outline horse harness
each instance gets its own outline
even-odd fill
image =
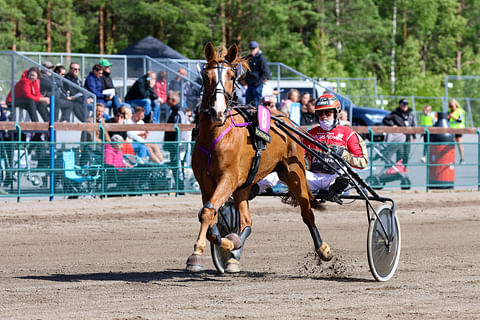
[[[231,110],[227,110],[231,120],[231,124],[213,141],[208,150],[199,144],[198,145],[200,149],[208,156],[207,167],[207,175],[210,175],[210,167],[212,154],[214,146],[234,127],[247,127],[252,141],[252,145],[256,152],[252,160],[252,162],[246,181],[239,188],[244,188],[250,185],[253,181],[258,171],[262,153],[266,148],[268,142],[270,142],[270,138],[269,134],[258,129],[258,122],[256,119],[257,110],[238,107],[231,108],[238,112],[243,118],[247,120],[246,122],[236,123],[233,118]]]

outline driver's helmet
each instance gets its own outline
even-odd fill
[[[341,105],[339,100],[333,95],[329,93],[325,93],[316,100],[315,105],[315,112],[322,110],[325,110],[332,109],[336,110],[335,115],[336,116],[341,110]]]

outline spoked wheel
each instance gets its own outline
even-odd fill
[[[376,280],[381,282],[388,281],[394,274],[398,265],[400,255],[401,243],[401,238],[400,227],[397,216],[392,212],[392,208],[386,205],[382,207],[378,210],[378,219],[374,216],[369,225],[367,240],[367,251],[369,266],[372,274]],[[379,219],[385,228],[387,234],[385,234],[384,230],[379,222]]]
[[[223,249],[219,246],[215,244],[211,243],[210,245],[212,258],[214,265],[218,272],[222,274],[225,273],[225,270],[227,266],[227,261],[232,257],[232,253]]]
[[[222,237],[224,237],[231,233],[238,233],[240,228],[239,214],[238,210],[231,200],[228,200],[219,210],[217,222],[217,226]],[[225,268],[226,270],[228,260],[233,257],[233,254],[229,251],[223,249],[216,244],[210,242],[211,253],[213,262],[215,267],[219,273],[225,273]]]

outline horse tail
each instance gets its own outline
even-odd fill
[[[310,205],[312,209],[316,209],[322,211],[326,210],[326,209],[322,202],[317,200],[314,196],[309,186],[308,189],[308,194]],[[284,203],[292,206],[295,207],[299,206],[299,203],[291,191],[289,191],[284,195],[283,195],[281,199],[282,203]]]

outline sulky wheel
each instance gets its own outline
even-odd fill
[[[229,233],[239,233],[240,226],[239,213],[238,208],[234,204],[232,199],[229,199],[219,210],[218,214],[217,223],[218,228],[220,233],[222,237],[226,237]],[[225,273],[225,269],[227,265],[228,260],[233,257],[232,252],[224,250],[216,244],[212,243],[210,245],[212,259],[215,267],[219,273]]]
[[[370,220],[367,239],[367,251],[369,266],[372,274],[377,281],[388,281],[394,274],[398,265],[400,255],[401,243],[401,239],[400,226],[397,217],[390,206],[384,205],[378,211],[378,218],[375,216]],[[379,220],[382,222],[386,230],[387,234],[386,235]]]

